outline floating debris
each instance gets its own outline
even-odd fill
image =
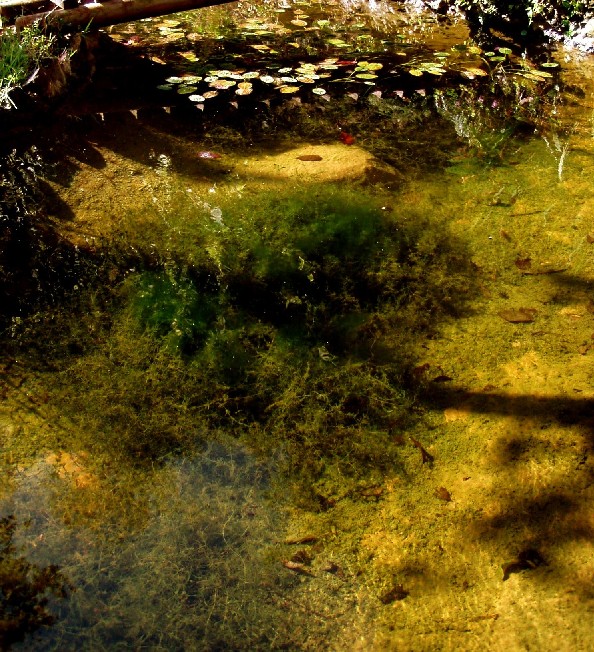
[[[205,159],[209,159],[214,160],[222,158],[222,155],[216,152],[210,151],[201,151],[197,153],[198,158]]]
[[[299,160],[304,161],[319,161],[323,160],[321,155],[313,154],[305,154],[295,157]]]

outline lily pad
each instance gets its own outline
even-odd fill
[[[247,82],[242,82],[238,84],[238,87],[235,92],[239,95],[248,95],[252,93],[253,89],[253,87],[251,83]]]
[[[188,95],[193,93],[198,90],[196,86],[186,85],[182,85],[177,87],[177,93],[183,95]]]
[[[209,84],[209,86],[218,90],[225,90],[232,87],[236,85],[236,82],[232,80],[221,79],[217,79]]]

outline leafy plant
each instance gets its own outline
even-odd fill
[[[13,104],[10,98],[10,93],[13,89],[25,85],[35,72],[43,60],[50,56],[55,42],[55,38],[42,33],[39,27],[34,26],[23,29],[18,35],[13,29],[5,29],[0,36],[0,105],[7,108]]]

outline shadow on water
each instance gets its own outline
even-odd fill
[[[571,545],[593,539],[594,527],[589,516],[590,497],[587,491],[594,481],[594,469],[591,462],[594,439],[593,399],[558,395],[523,395],[492,391],[472,391],[456,386],[434,386],[419,395],[419,399],[430,411],[464,407],[470,414],[508,418],[501,429],[494,428],[493,437],[484,441],[479,463],[491,463],[502,477],[492,486],[490,498],[470,520],[461,521],[460,525],[477,542],[489,544],[502,555],[514,556],[537,551],[537,560],[534,564],[519,562],[517,566],[503,564],[504,580],[509,576],[505,569],[509,566],[513,572],[552,564],[557,572],[554,579],[547,573],[536,575],[535,580],[544,584],[559,582],[561,590],[570,582],[583,598],[592,599],[591,586],[570,580],[573,570]],[[555,470],[555,461],[563,450],[568,457],[559,470]],[[510,534],[515,543],[515,549],[509,549]],[[534,469],[541,469],[542,478]]]

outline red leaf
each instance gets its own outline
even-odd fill
[[[339,137],[340,141],[346,145],[350,145],[354,144],[355,141],[355,137],[348,133],[347,132],[341,131]]]
[[[198,152],[198,157],[204,159],[219,159],[223,156],[222,155],[218,153],[210,151],[202,151]]]

